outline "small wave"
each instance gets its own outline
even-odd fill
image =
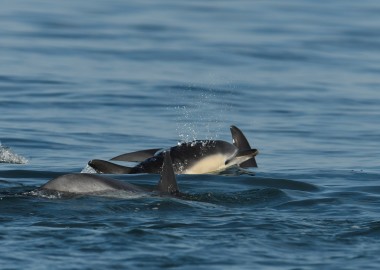
[[[248,176],[241,179],[242,184],[243,182],[252,186],[262,186],[280,189],[295,190],[311,192],[316,192],[321,190],[321,188],[315,185],[305,182],[300,181],[281,178],[263,177],[258,176],[253,178]]]
[[[315,199],[309,199],[295,200],[287,202],[284,203],[278,206],[281,209],[291,208],[296,207],[294,208],[305,207],[309,207],[326,205],[329,206],[332,204],[337,204],[341,203],[339,199],[335,198],[317,198]]]
[[[0,163],[22,164],[27,164],[28,162],[29,161],[25,158],[15,153],[8,147],[2,146],[0,142]]]
[[[343,238],[360,237],[379,237],[380,235],[380,221],[374,221],[366,224],[356,225],[351,226],[349,230],[340,234],[339,234],[335,237],[339,238]]]
[[[222,205],[237,205],[241,206],[244,205],[249,206],[247,205],[264,206],[277,205],[281,203],[289,201],[290,199],[287,194],[279,189],[271,188],[265,188],[261,189],[254,189],[243,191],[227,193],[208,193],[193,195],[187,195],[183,197],[183,199],[202,202],[206,202],[211,204]]]

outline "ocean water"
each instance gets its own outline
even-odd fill
[[[12,1],[4,0],[0,13],[0,269],[353,269],[378,269],[380,246],[380,6],[378,1],[180,1]],[[173,146],[179,141],[198,139],[218,139],[231,141],[229,125],[237,125],[260,154],[257,158],[259,167],[246,170],[231,170],[214,175],[178,175],[179,189],[186,194],[183,199],[118,193],[107,196],[80,196],[74,197],[44,196],[34,191],[49,180],[66,173],[81,172],[92,158],[108,159],[119,154],[142,149]],[[154,188],[160,175],[141,174],[112,176],[123,181]]]

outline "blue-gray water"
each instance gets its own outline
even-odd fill
[[[205,269],[378,269],[380,245],[380,4],[376,1],[125,1],[6,1],[0,9],[0,225],[0,269],[119,269],[142,268]],[[53,178],[65,173],[82,171],[91,158],[107,159],[119,154],[140,149],[172,146],[179,140],[214,138],[230,141],[229,127],[232,123],[241,128],[254,146],[259,149],[258,167],[241,174],[232,171],[217,175],[178,175],[179,188],[188,195],[183,200],[174,198],[113,196],[109,197],[86,196],[71,198],[40,197],[31,191]],[[159,175],[118,175],[124,181],[151,187],[156,185]]]

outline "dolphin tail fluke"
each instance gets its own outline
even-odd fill
[[[116,164],[103,160],[99,160],[95,159],[88,162],[88,165],[92,167],[93,169],[99,173],[110,174],[129,174],[132,172],[132,168]]]
[[[161,150],[161,148],[157,148],[159,149],[148,149],[134,152],[128,153],[123,154],[112,158],[111,160],[123,161],[134,162],[141,162],[155,155],[155,153]]]
[[[235,126],[232,125],[230,128],[232,137],[233,139],[233,144],[240,150],[238,151],[243,151],[250,150],[251,148],[250,144],[241,130]],[[252,167],[257,167],[257,163],[255,157],[253,157],[250,159],[245,161],[238,166],[245,168]]]
[[[162,168],[161,176],[160,180],[158,184],[158,191],[163,194],[176,195],[180,194],[179,193],[179,189],[177,183],[176,178],[172,164],[172,161],[170,156],[170,152],[165,152],[164,155],[164,162]]]

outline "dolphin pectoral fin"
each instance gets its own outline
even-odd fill
[[[242,131],[235,126],[232,125],[230,128],[231,133],[233,140],[233,144],[240,150],[244,150],[251,149],[251,147],[248,141]]]
[[[237,164],[241,167],[244,168],[253,167],[257,167],[257,162],[256,164],[255,156],[259,153],[257,149],[247,149],[249,150],[239,151],[235,156],[230,159],[228,159],[225,161],[225,165],[228,165],[232,160],[237,159],[247,159],[242,162]]]
[[[155,153],[161,150],[161,148],[157,148],[159,149],[148,149],[124,154],[111,158],[111,160],[123,161],[134,162],[140,162],[144,161],[149,158],[155,155]]]
[[[88,165],[92,167],[94,169],[99,173],[112,174],[127,174],[131,173],[132,169],[132,168],[116,164],[103,160],[99,160],[95,159],[88,162]]]
[[[165,152],[164,155],[164,162],[162,168],[161,177],[157,188],[160,193],[165,194],[174,195],[178,195],[179,193],[179,189],[177,183],[176,178],[172,164],[172,161],[170,156],[170,152]]]
[[[239,167],[243,168],[258,167],[257,164],[257,163],[254,157],[250,159],[240,164],[239,163]]]

